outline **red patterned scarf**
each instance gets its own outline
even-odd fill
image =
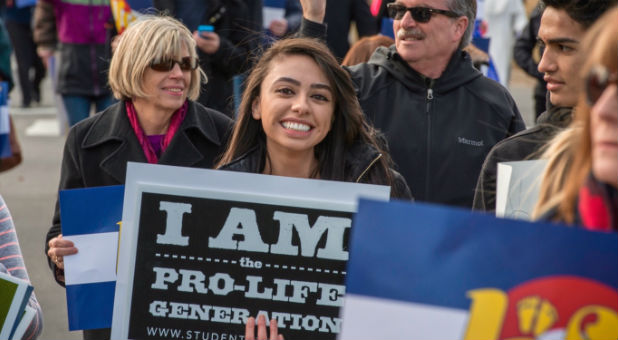
[[[128,100],[125,103],[127,114],[130,122],[147,159],[148,163],[153,164],[158,163],[158,158],[151,144],[139,123],[138,117],[132,101]],[[188,102],[187,101],[171,116],[169,127],[162,141],[161,154],[163,154],[186,116],[188,106]]]
[[[577,204],[577,222],[589,230],[608,231],[618,231],[618,190],[605,183],[598,182],[591,174],[586,181],[584,186],[580,189]]]

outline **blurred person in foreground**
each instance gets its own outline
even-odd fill
[[[537,119],[537,125],[504,140],[495,145],[486,157],[477,182],[473,205],[474,210],[494,211],[496,202],[497,163],[535,159],[540,155],[536,152],[554,136],[571,122],[573,108],[577,103],[578,94],[581,90],[578,72],[582,65],[585,54],[588,50],[580,48],[581,42],[588,28],[609,8],[616,5],[617,0],[542,0],[544,9],[538,34],[538,41],[543,47],[543,54],[537,69],[544,74],[549,93],[548,110]]]
[[[572,125],[554,138],[548,146],[543,156],[548,159],[548,165],[543,176],[539,200],[535,209],[535,216],[544,219],[582,226],[587,229],[605,231],[618,231],[618,39],[618,8],[613,8],[606,14],[589,30],[583,43],[583,50],[588,52],[580,70],[582,88]]]
[[[17,278],[30,282],[27,270],[24,262],[15,227],[9,209],[0,194],[0,272],[4,273]],[[41,308],[37,300],[34,291],[29,298],[28,305],[36,310],[36,314],[22,337],[23,340],[30,340],[35,339],[41,334],[43,325],[43,318]]]
[[[104,111],[77,124],[70,130],[64,149],[59,190],[123,184],[128,161],[202,168],[212,168],[215,159],[223,150],[232,122],[229,118],[221,113],[204,107],[194,101],[198,96],[203,73],[198,64],[194,40],[190,31],[178,21],[169,17],[145,16],[130,26],[121,36],[110,65],[109,82],[115,96],[120,101]],[[60,285],[64,285],[64,257],[78,252],[73,243],[62,238],[59,206],[57,201],[51,229],[47,235],[45,247],[49,265],[56,280]],[[110,329],[84,330],[84,339],[110,339]]]

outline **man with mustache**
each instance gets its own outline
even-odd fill
[[[506,89],[474,69],[468,53],[461,50],[470,42],[476,13],[476,0],[398,0],[388,5],[389,14],[394,20],[395,44],[389,48],[378,48],[368,63],[349,67],[348,71],[357,87],[358,98],[365,113],[376,127],[385,134],[391,154],[399,172],[404,176],[417,200],[471,208],[475,185],[483,160],[493,145],[512,134],[524,129],[524,124],[513,99]],[[301,28],[301,35],[323,37],[327,31],[323,24],[325,0],[302,0],[304,18]]]
[[[616,5],[617,0],[542,0],[544,8],[538,34],[538,42],[544,50],[538,69],[544,76],[549,94],[546,111],[539,116],[536,126],[504,140],[494,146],[486,158],[478,180],[473,206],[475,210],[495,211],[497,163],[538,158],[538,150],[551,139],[554,135],[571,122],[573,108],[577,103],[579,96],[579,69],[582,65],[584,54],[579,51],[579,44],[587,29],[609,8]]]

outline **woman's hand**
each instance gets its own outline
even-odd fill
[[[203,51],[204,53],[209,54],[214,54],[219,50],[220,46],[220,38],[218,34],[213,32],[201,32],[194,31],[193,36],[199,49]]]
[[[257,321],[257,339],[255,336],[255,318],[251,317],[248,318],[245,331],[245,340],[283,340],[284,338],[282,334],[278,334],[278,328],[276,319],[272,318],[270,322],[270,337],[267,337],[265,315],[259,315]]]
[[[314,22],[319,23],[323,23],[325,14],[326,6],[326,0],[300,0],[301,5],[303,10],[303,17],[308,20]],[[332,0],[330,1],[336,1]]]
[[[73,242],[62,238],[62,233],[56,237],[52,238],[48,243],[49,247],[47,254],[50,259],[54,262],[59,269],[64,269],[64,262],[63,260],[64,256],[69,256],[77,253],[78,249],[74,246]]]

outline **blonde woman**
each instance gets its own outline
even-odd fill
[[[183,24],[173,18],[148,16],[128,28],[121,36],[110,65],[109,84],[119,103],[77,124],[70,130],[64,149],[59,190],[123,184],[128,161],[206,168],[211,168],[215,159],[223,150],[232,121],[221,113],[208,109],[193,101],[198,97],[203,74],[198,65],[194,40],[191,33]],[[56,204],[52,225],[47,235],[45,248],[50,267],[57,282],[64,286],[64,257],[78,252],[73,243],[62,238],[58,202]],[[85,338],[110,339],[109,329],[83,331]]]

